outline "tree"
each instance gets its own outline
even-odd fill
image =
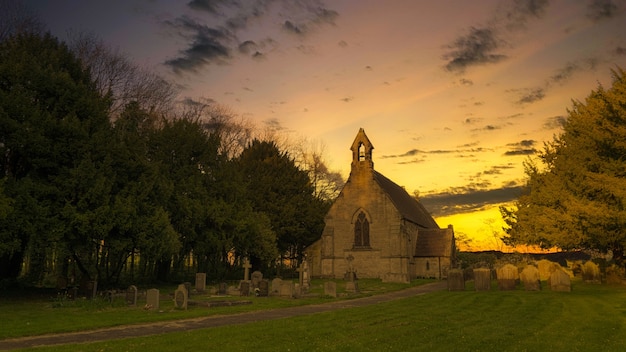
[[[564,249],[592,249],[611,253],[616,263],[622,266],[626,241],[626,73],[621,68],[613,72],[613,83],[611,88],[605,89],[601,86],[590,94],[584,102],[574,102],[563,128],[563,133],[554,137],[553,141],[546,143],[538,162],[528,161],[525,166],[528,179],[525,193],[518,200],[514,208],[500,208],[507,226],[506,242],[513,245],[521,243],[549,248],[554,246]]]

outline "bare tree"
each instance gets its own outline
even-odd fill
[[[302,138],[298,143],[294,144],[288,149],[293,151],[293,155],[298,166],[302,169],[308,172],[309,176],[314,188],[314,196],[320,199],[328,200],[332,200],[336,198],[343,187],[345,183],[339,171],[329,169],[324,159],[325,149],[323,142],[317,141],[312,141]]]
[[[14,35],[22,33],[27,33],[40,34],[44,32],[45,28],[38,15],[27,7],[21,0],[0,0],[0,42]]]
[[[109,95],[111,99],[111,106],[110,111],[113,119],[117,117],[128,103],[136,101],[142,109],[153,113],[164,114],[172,111],[178,93],[174,85],[148,69],[140,67],[133,63],[118,49],[113,49],[93,33],[77,32],[68,33],[70,49],[81,59],[83,64],[90,72],[99,92],[103,95]]]

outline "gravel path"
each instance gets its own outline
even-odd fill
[[[92,342],[116,339],[146,336],[172,332],[183,331],[229,325],[233,325],[299,316],[348,308],[358,307],[380,303],[446,289],[447,285],[446,280],[409,288],[404,290],[362,298],[313,305],[258,311],[229,315],[223,315],[145,324],[130,325],[71,333],[53,334],[0,340],[0,350],[7,350],[40,346]]]

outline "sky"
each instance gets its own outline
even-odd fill
[[[64,40],[69,30],[93,33],[140,65],[157,72],[180,87],[182,99],[209,100],[225,106],[259,126],[324,144],[327,164],[348,178],[351,159],[350,147],[359,129],[363,128],[374,146],[374,168],[413,194],[415,190],[442,228],[451,223],[467,249],[505,249],[497,238],[503,232],[498,206],[512,204],[525,182],[523,162],[535,156],[559,132],[573,101],[581,101],[599,85],[611,86],[611,69],[626,68],[626,0],[448,0],[428,1],[406,0],[228,0],[116,0],[100,1],[64,0],[24,0],[25,4],[38,13],[53,34]]]

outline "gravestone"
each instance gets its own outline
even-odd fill
[[[222,282],[218,284],[218,295],[226,295],[228,291],[228,287],[227,283],[223,282]]]
[[[126,301],[127,305],[132,306],[136,306],[137,303],[138,291],[137,287],[134,285],[130,285],[126,292]]]
[[[183,284],[185,288],[187,291],[187,297],[190,298],[191,296],[191,283],[189,282],[184,282]]]
[[[537,265],[538,271],[539,269],[540,280],[544,281],[549,279],[552,273],[556,270],[562,269],[561,268],[560,264],[544,259],[537,261]]]
[[[258,291],[256,291],[258,296],[263,297],[265,297],[269,295],[269,281],[267,280],[261,280],[258,284]]]
[[[96,297],[97,291],[97,281],[93,280],[85,280],[80,282],[80,290],[81,294],[89,299],[92,299]]]
[[[324,283],[324,295],[327,296],[333,297],[337,297],[336,283],[333,281],[328,281]]]
[[[526,291],[537,291],[541,290],[541,283],[540,279],[539,270],[535,266],[531,265],[527,265],[520,274],[520,278],[523,284]]]
[[[590,283],[601,283],[601,279],[600,270],[599,266],[595,263],[591,261],[587,261],[581,268],[582,272],[582,276],[584,281]]]
[[[243,265],[244,271],[244,281],[249,281],[249,271],[252,267],[252,266],[249,261],[248,258],[245,258]]]
[[[465,289],[465,282],[463,272],[461,269],[451,269],[448,273],[448,279],[447,277],[448,285],[448,290],[451,291],[464,291]]]
[[[148,289],[146,293],[146,308],[153,309],[159,309],[160,297],[160,293],[158,289]]]
[[[308,269],[308,263],[305,258],[300,266],[296,270],[299,274],[299,283],[303,292],[308,292],[308,291],[310,287],[310,279]]]
[[[271,285],[270,290],[271,294],[276,294],[276,295],[280,293],[280,288],[282,284],[283,280],[280,278],[275,278],[271,281]]]
[[[302,288],[299,283],[295,283],[294,286],[293,295],[295,298],[299,298],[302,296],[303,292],[302,293]]]
[[[201,293],[205,291],[206,289],[206,273],[196,273],[195,284],[195,288],[197,292]]]
[[[240,296],[249,296],[250,292],[250,282],[248,281],[240,281],[240,283],[239,292]]]
[[[259,282],[263,279],[263,275],[262,272],[258,271],[254,271],[251,275],[251,287],[253,290],[258,288],[259,286]]]
[[[293,282],[289,281],[282,281],[281,284],[279,291],[279,295],[283,297],[293,297],[294,293],[294,287]]]
[[[498,288],[503,291],[510,290],[515,290],[517,282],[519,278],[519,273],[517,267],[511,264],[506,264],[496,270],[497,280],[498,284]]]
[[[175,308],[179,309],[183,309],[185,310],[187,309],[188,301],[188,290],[185,284],[180,284],[174,293],[174,300]]]
[[[572,291],[571,290],[571,282],[570,278],[568,274],[561,270],[555,270],[550,276],[548,283],[552,291],[568,292]]]
[[[491,270],[487,268],[476,268],[478,269],[473,269],[475,288],[476,291],[489,291],[491,287]]]
[[[347,281],[346,283],[345,290],[346,292],[355,293],[359,293],[358,281]]]

